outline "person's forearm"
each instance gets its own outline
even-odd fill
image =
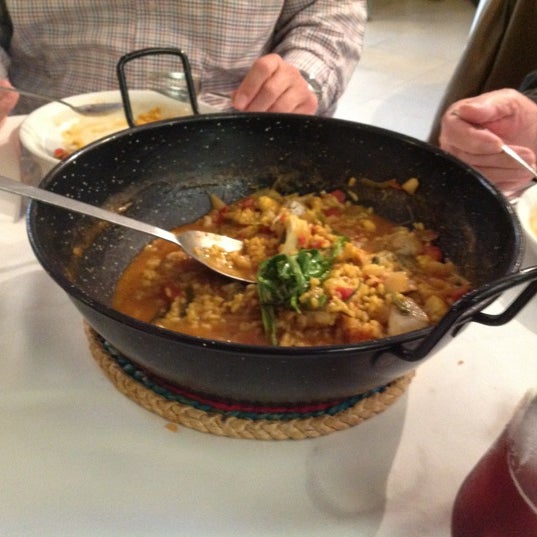
[[[332,113],[338,100],[341,96],[361,56],[366,19],[366,0],[323,0],[312,3],[306,7],[302,7],[304,1],[289,2],[283,12],[276,30],[276,44],[274,51],[318,83],[321,88],[321,96],[318,114]]]

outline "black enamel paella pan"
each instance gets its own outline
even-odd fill
[[[218,398],[243,401],[288,403],[322,401],[355,395],[393,380],[429,357],[468,323],[504,324],[537,292],[537,268],[519,270],[523,247],[521,229],[509,203],[479,174],[437,149],[397,133],[342,120],[306,116],[262,114],[228,114],[186,118],[137,127],[92,144],[56,167],[43,181],[41,187],[100,206],[128,208],[125,214],[168,229],[196,219],[210,209],[210,192],[229,202],[277,182],[281,192],[311,192],[346,185],[349,177],[365,177],[378,182],[418,177],[420,186],[412,197],[394,189],[370,188],[360,192],[360,202],[370,204],[381,214],[400,223],[419,221],[440,232],[440,246],[477,288],[457,302],[438,326],[402,335],[351,345],[303,348],[282,348],[240,345],[183,335],[143,323],[115,311],[109,306],[117,279],[133,257],[150,239],[146,236],[120,227],[102,225],[91,218],[34,202],[27,213],[30,242],[42,266],[69,295],[90,325],[114,347],[142,368],[184,389]],[[504,313],[492,316],[480,311],[506,289],[526,283],[524,290]],[[82,254],[74,255],[75,246]]]

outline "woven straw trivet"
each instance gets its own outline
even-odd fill
[[[161,386],[121,355],[85,323],[85,330],[93,357],[104,372],[119,391],[141,406],[172,423],[177,424],[202,432],[234,438],[265,440],[297,440],[318,437],[350,428],[384,411],[405,392],[412,379],[414,372],[409,373],[382,387],[354,397],[313,408],[309,405],[301,408],[294,407],[281,413],[269,413],[265,410],[261,413],[252,412],[251,408],[243,411],[235,405],[228,410],[222,410],[216,405],[216,409],[206,402],[200,403],[196,400],[178,396],[176,392],[170,393],[167,386]]]

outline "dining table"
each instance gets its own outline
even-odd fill
[[[200,537],[256,536],[317,537],[449,537],[452,505],[463,479],[499,435],[525,392],[537,387],[537,302],[535,298],[508,324],[492,327],[473,322],[417,367],[415,375],[402,395],[383,411],[351,427],[312,438],[276,440],[232,438],[176,425],[125,396],[108,378],[90,351],[80,312],[36,260],[27,235],[24,200],[5,193],[0,194],[0,537],[118,537],[177,536]],[[24,116],[11,116],[0,127],[0,174],[25,182],[18,131]],[[502,311],[514,296],[514,289],[497,298],[486,311]],[[537,265],[537,257],[528,251],[524,255],[523,266]]]

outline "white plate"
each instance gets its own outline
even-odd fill
[[[75,148],[70,145],[75,138],[85,145],[110,134],[128,128],[123,109],[118,110],[104,116],[95,117],[81,116],[60,103],[53,102],[36,109],[22,123],[19,135],[22,146],[31,156],[40,167],[43,176],[61,161],[53,156],[56,149],[63,148],[71,151]],[[130,95],[133,115],[136,119],[141,114],[146,114],[158,107],[161,120],[192,114],[190,105],[151,90],[131,90]],[[120,92],[116,90],[77,95],[65,98],[67,102],[77,105],[101,102],[122,102]],[[205,104],[199,103],[200,112],[205,113],[215,112],[217,110]]]
[[[532,249],[534,255],[537,255],[537,233],[532,228],[530,224],[530,220],[532,217],[537,220],[537,185],[525,191],[519,199],[516,206],[516,212],[525,234],[528,247]]]

